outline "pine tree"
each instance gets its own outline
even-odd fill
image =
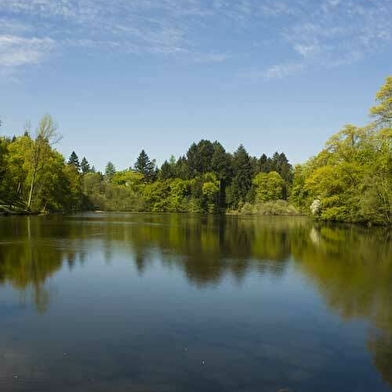
[[[228,192],[228,204],[233,208],[237,208],[240,203],[245,202],[248,193],[252,185],[252,169],[251,158],[246,150],[243,145],[240,145],[236,151],[233,156],[233,164],[234,176],[233,181]]]
[[[79,159],[75,151],[73,151],[70,156],[68,161],[68,165],[73,165],[78,169],[76,170],[80,171],[80,167]]]
[[[259,172],[263,173],[267,173],[270,172],[270,167],[267,155],[266,154],[262,154],[259,160]]]
[[[230,155],[226,152],[224,148],[218,141],[213,143],[214,151],[211,160],[211,171],[217,174],[218,178],[224,180],[228,180],[232,175],[231,159]]]
[[[175,177],[175,174],[173,168],[170,163],[166,160],[162,165],[160,170],[159,179],[164,180],[170,179]]]
[[[105,171],[105,179],[107,182],[111,182],[113,178],[114,174],[115,176],[116,171],[115,167],[113,163],[109,161],[106,166]]]
[[[197,144],[193,143],[188,150],[186,155],[189,168],[191,175],[195,177],[200,174],[211,172],[211,163],[214,152],[214,147],[212,143],[208,140],[202,140]]]
[[[139,172],[139,173],[143,174],[144,178],[146,182],[150,182],[154,181],[156,177],[155,163],[154,159],[152,162],[150,159],[145,151],[146,150],[142,150],[138,157],[136,162],[134,166],[135,171]]]
[[[87,173],[91,172],[91,170],[90,165],[85,157],[84,156],[81,162],[81,170],[83,174],[87,174]]]
[[[191,177],[191,175],[189,167],[187,160],[184,156],[181,156],[177,161],[175,167],[175,176],[183,180],[189,180]]]

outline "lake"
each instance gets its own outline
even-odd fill
[[[70,216],[25,217],[0,217],[0,391],[37,391],[74,392],[105,391],[275,392],[280,390],[300,392],[392,392],[392,233],[385,229],[320,224],[304,218],[272,217],[268,218],[102,213],[90,213]]]

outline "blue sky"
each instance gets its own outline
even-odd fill
[[[120,169],[132,166],[142,148],[160,163],[172,154],[178,156],[186,151],[191,142],[203,139],[218,140],[231,152],[242,142],[253,156],[283,150],[292,162],[300,163],[319,151],[328,137],[339,130],[346,122],[361,125],[368,121],[368,109],[374,102],[374,95],[392,69],[392,0],[54,0],[0,0],[0,115],[3,121],[2,133],[19,135],[27,119],[34,125],[44,113],[50,113],[56,120],[63,138],[58,148],[66,157],[74,150],[102,170],[109,159]]]

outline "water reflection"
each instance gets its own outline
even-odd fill
[[[391,328],[384,330],[374,330],[370,335],[368,341],[368,347],[373,356],[373,360],[374,364],[380,373],[383,379],[392,387],[392,337]]]
[[[292,242],[292,253],[297,262],[296,267],[309,277],[311,281],[317,285],[331,309],[338,312],[345,319],[365,317],[371,318],[378,327],[392,326],[392,308],[390,304],[392,291],[392,244],[390,233],[384,229],[373,229],[369,230],[356,227],[347,228],[323,226],[317,227],[313,226],[309,235],[303,237],[301,242],[296,240]]]
[[[22,300],[30,291],[37,310],[44,313],[50,304],[51,291],[46,284],[49,278],[66,265],[70,270],[86,262],[89,254],[100,249],[107,263],[115,262],[114,255],[121,253],[135,265],[139,274],[143,275],[158,262],[164,267],[181,271],[190,284],[200,289],[218,285],[227,276],[233,277],[240,284],[248,274],[270,274],[278,280],[285,276],[291,266],[316,287],[329,308],[344,320],[365,319],[374,326],[369,332],[367,346],[372,355],[374,363],[385,381],[392,385],[392,244],[391,233],[385,229],[321,225],[303,218],[266,218],[261,220],[231,217],[222,218],[179,215],[159,215],[89,214],[84,216],[62,217],[5,218],[0,221],[0,285],[8,284],[20,291]]]

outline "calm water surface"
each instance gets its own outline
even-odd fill
[[[85,214],[65,217],[36,217],[0,218],[0,391],[75,392],[105,391],[275,392],[284,387],[297,392],[373,392],[392,391],[392,237],[387,230],[322,225],[300,218],[220,218],[173,215]]]

